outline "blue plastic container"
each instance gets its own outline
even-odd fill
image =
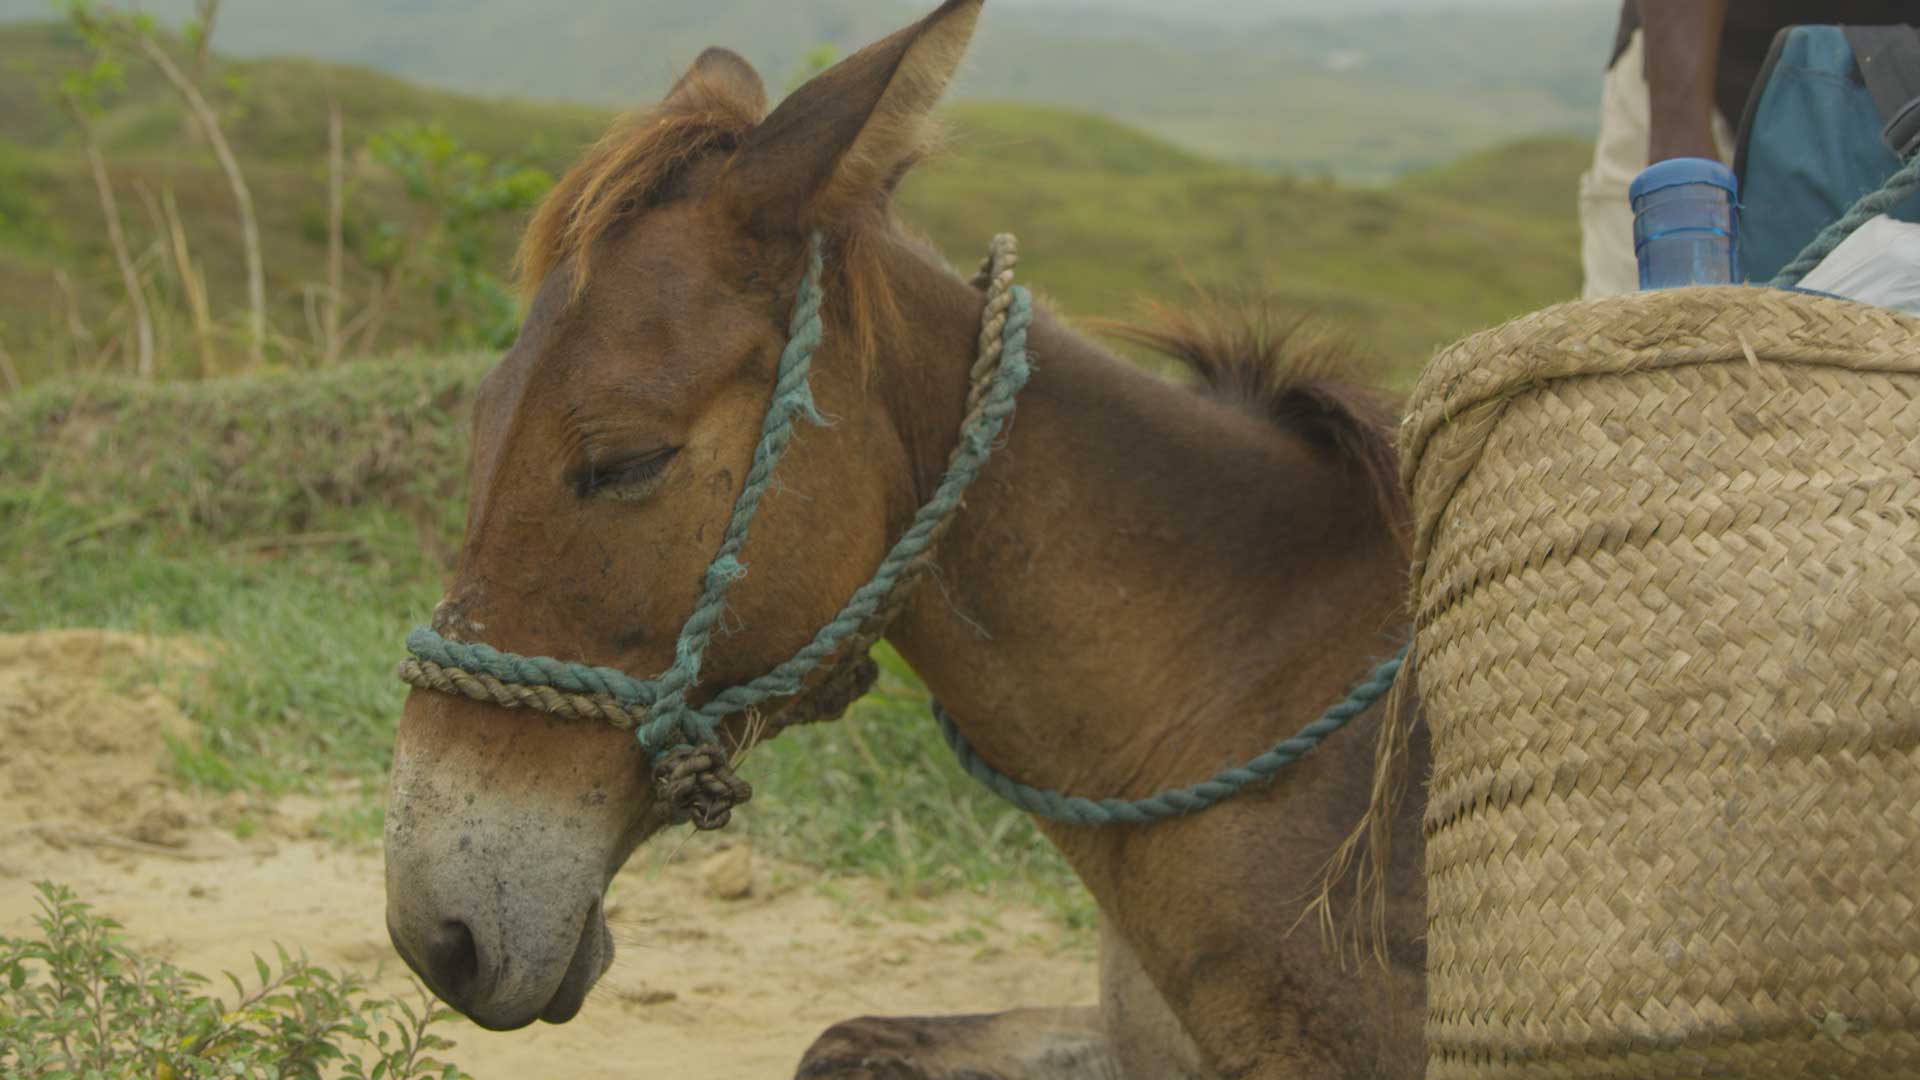
[[[1731,170],[1715,160],[1679,157],[1660,162],[1641,172],[1628,189],[1634,216],[1634,237],[1641,290],[1729,283],[1736,281],[1737,236],[1736,231],[1737,180]]]

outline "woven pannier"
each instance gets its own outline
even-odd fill
[[[1920,321],[1866,305],[1759,288],[1683,289],[1556,306],[1468,339],[1439,355],[1420,380],[1402,436],[1415,519],[1416,675],[1433,741],[1427,831],[1430,1077],[1920,1077]]]

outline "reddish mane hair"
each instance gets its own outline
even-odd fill
[[[618,120],[564,175],[538,207],[519,246],[515,264],[520,288],[528,293],[569,260],[574,294],[587,287],[588,259],[576,257],[626,219],[664,200],[687,166],[711,151],[731,151],[760,120],[761,107],[731,86],[692,72],[666,101]]]

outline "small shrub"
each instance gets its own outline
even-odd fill
[[[430,1055],[453,1045],[428,1029],[451,1016],[423,993],[420,1006],[373,995],[358,976],[331,972],[279,950],[277,967],[255,957],[257,987],[249,991],[241,979],[228,972],[232,1001],[200,992],[207,979],[135,952],[124,943],[116,921],[96,913],[64,886],[40,882],[39,938],[0,938],[0,1076],[30,1080],[137,1077],[176,1080],[207,1077],[312,1080],[334,1076],[355,1080],[457,1080],[466,1074]]]
[[[369,260],[384,270],[399,270],[430,285],[434,301],[442,316],[443,341],[463,347],[505,348],[513,343],[521,318],[515,294],[490,271],[495,229],[535,206],[553,185],[553,177],[536,167],[509,160],[495,161],[466,147],[442,125],[402,122],[374,135],[367,144],[372,157],[397,175],[409,199],[429,212],[431,220],[424,232],[391,222],[379,232]]]

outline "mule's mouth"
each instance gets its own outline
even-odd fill
[[[571,1020],[578,1014],[589,992],[612,963],[614,948],[602,905],[596,900],[584,921],[580,938],[568,967],[553,995],[538,1015],[539,1019],[552,1024],[561,1024]]]

